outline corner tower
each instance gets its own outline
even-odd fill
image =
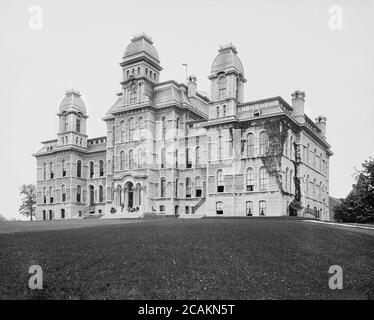
[[[243,86],[246,81],[244,77],[244,71],[243,66],[237,54],[236,47],[231,44],[221,46],[218,54],[214,60],[211,68],[211,72],[208,78],[211,82],[211,103],[209,113],[209,118],[212,119],[230,116],[236,116],[236,111],[237,105],[243,102]]]
[[[126,49],[120,65],[123,73],[122,90],[123,104],[124,106],[136,104],[149,101],[153,92],[153,88],[159,81],[160,72],[162,68],[160,65],[159,56],[150,37],[144,33],[135,35]]]
[[[59,120],[58,146],[73,145],[86,148],[87,146],[86,121],[88,117],[86,113],[86,107],[83,101],[79,92],[74,89],[67,91],[60,105],[58,114]]]

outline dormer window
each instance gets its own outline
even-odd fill
[[[253,113],[253,116],[256,117],[257,117],[261,115],[261,111],[259,109],[255,109]]]

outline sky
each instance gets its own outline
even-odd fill
[[[199,91],[209,92],[209,71],[220,45],[232,42],[236,47],[244,68],[246,80],[243,100],[248,101],[281,95],[290,104],[292,91],[301,90],[306,92],[306,112],[312,120],[319,114],[327,116],[327,139],[334,153],[330,160],[330,196],[343,197],[350,191],[355,168],[360,168],[362,162],[374,154],[374,80],[374,1],[286,0],[240,0],[138,1],[94,0],[56,1],[0,0],[0,106],[1,110],[0,141],[1,153],[0,214],[19,219],[18,209],[20,204],[19,189],[21,184],[36,183],[36,159],[31,156],[41,148],[40,141],[56,138],[58,124],[56,113],[67,89],[73,88],[80,91],[87,107],[89,138],[105,135],[105,124],[102,118],[114,102],[120,89],[121,73],[119,63],[133,35],[144,32],[151,36],[158,51],[163,69],[160,81],[173,79],[179,82],[185,82],[185,70],[181,63],[188,63],[188,74],[197,75]]]

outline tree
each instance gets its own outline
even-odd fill
[[[34,220],[33,219],[33,216],[35,216],[36,198],[36,189],[35,185],[31,184],[27,184],[29,185],[22,185],[20,189],[20,194],[22,203],[19,209],[20,214],[30,217],[30,221]]]
[[[334,209],[335,213],[335,220],[342,222],[356,222],[361,223],[374,222],[374,158],[370,158],[362,164],[362,169],[356,171],[356,183],[352,192],[350,192],[346,198]]]

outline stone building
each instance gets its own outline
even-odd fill
[[[120,64],[122,72],[121,92],[117,94],[116,101],[104,116],[108,132],[102,137],[90,139],[86,135],[87,110],[79,92],[72,90],[67,92],[59,107],[59,130],[56,139],[42,142],[42,149],[34,155],[37,159],[37,205],[36,218],[48,220],[96,216],[104,218],[135,217],[151,214],[187,216],[278,216],[295,215],[313,217],[328,220],[329,178],[329,159],[332,153],[326,139],[326,117],[318,116],[314,122],[304,113],[305,93],[301,91],[294,91],[291,105],[279,96],[256,101],[244,102],[243,93],[246,80],[243,66],[232,44],[221,46],[214,60],[208,77],[211,83],[209,99],[197,90],[197,80],[195,76],[189,76],[185,85],[172,80],[160,82],[161,62],[151,39],[145,33],[133,37],[127,48]]]

